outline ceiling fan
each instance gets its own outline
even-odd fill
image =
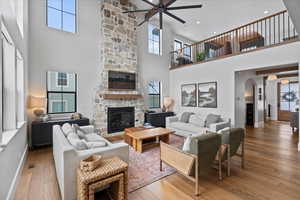
[[[140,26],[146,22],[151,18],[158,13],[159,13],[160,29],[164,28],[163,27],[163,14],[165,14],[171,17],[184,24],[185,23],[187,23],[184,20],[176,16],[169,12],[169,11],[174,10],[191,9],[196,8],[200,8],[203,6],[201,5],[191,5],[187,6],[171,7],[170,6],[178,0],[159,0],[159,2],[157,5],[147,0],[141,0],[144,2],[154,7],[150,9],[139,10],[127,11],[122,12],[125,13],[129,13],[142,12],[146,12],[144,20],[140,23],[137,25]]]

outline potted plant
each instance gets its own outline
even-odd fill
[[[201,61],[205,60],[206,54],[205,56],[205,52],[200,52],[198,53],[197,54],[197,62],[201,62]]]

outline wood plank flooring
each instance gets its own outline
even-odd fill
[[[213,171],[206,176],[201,178],[200,184],[202,193],[199,197],[194,197],[194,187],[192,183],[182,176],[178,174],[174,174],[151,184],[129,194],[129,200],[215,200],[300,200],[300,154],[297,150],[298,138],[297,133],[293,134],[288,124],[280,122],[268,122],[264,128],[255,129],[251,128],[247,128],[247,133],[245,146],[246,150],[246,168],[241,170],[239,159],[233,159],[232,173],[232,177],[227,177],[222,181],[218,181],[217,176],[217,172]],[[22,174],[21,180],[17,189],[16,200],[59,200],[60,198],[53,161],[52,151],[51,147],[30,152]],[[107,199],[105,197],[97,199]]]

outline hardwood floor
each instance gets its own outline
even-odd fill
[[[217,171],[213,171],[206,176],[201,178],[200,184],[202,193],[199,197],[193,196],[194,190],[193,184],[181,175],[175,174],[153,183],[129,194],[129,200],[224,200],[299,200],[300,198],[300,155],[297,151],[298,138],[297,134],[292,134],[291,129],[287,123],[275,122],[269,122],[262,128],[257,129],[247,128],[247,132],[245,145],[246,151],[246,168],[241,170],[239,159],[233,159],[232,168],[232,177],[227,177],[222,181],[218,181]],[[16,200],[56,200],[60,199],[53,162],[52,151],[51,147],[30,152],[22,174],[21,180],[17,190]],[[102,200],[107,198],[98,198]]]

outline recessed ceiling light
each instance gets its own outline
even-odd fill
[[[265,9],[264,14],[268,14],[269,12],[270,11],[266,10]]]
[[[200,21],[196,21],[196,24],[200,24]]]

